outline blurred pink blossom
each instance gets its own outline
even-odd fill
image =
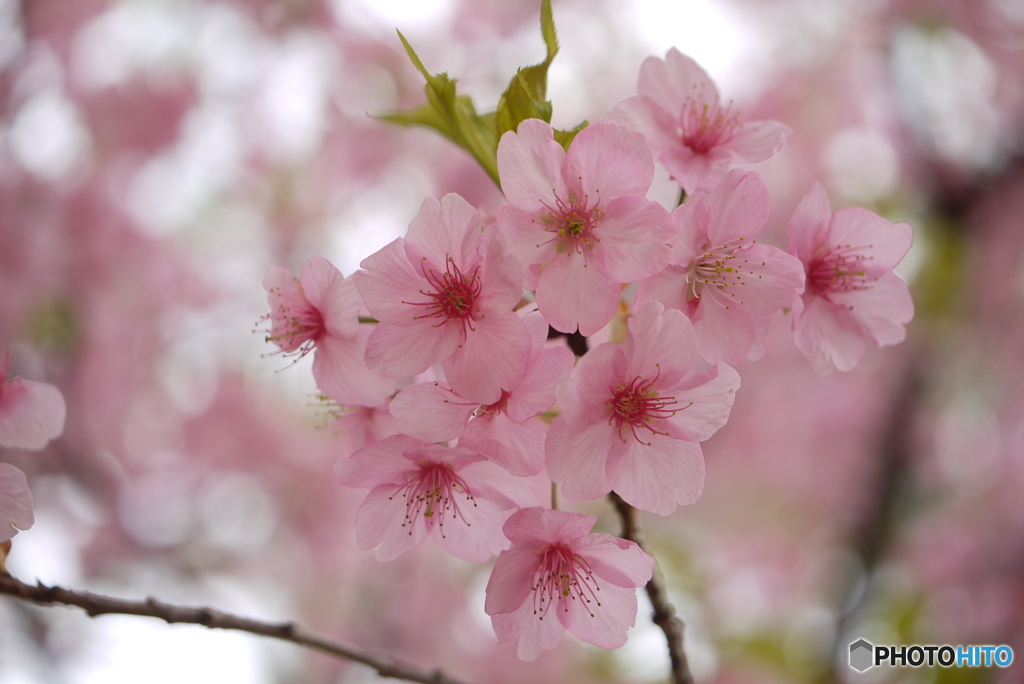
[[[11,354],[6,350],[3,362],[0,366],[0,446],[22,449],[39,450],[62,433],[66,415],[65,401],[59,389],[50,384],[27,381],[20,378],[6,379]]]

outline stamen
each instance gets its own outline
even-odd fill
[[[591,617],[595,616],[593,609],[602,606],[597,594],[600,587],[589,565],[585,560],[563,544],[554,544],[545,549],[538,563],[531,588],[533,592],[533,612],[542,621],[554,603],[560,603],[564,612],[568,612],[570,601],[579,600],[581,605]]]
[[[406,513],[401,527],[409,527],[409,535],[412,536],[412,526],[420,516],[426,518],[429,526],[434,519],[440,529],[442,538],[445,538],[444,523],[448,513],[452,519],[461,519],[467,526],[471,526],[460,507],[459,499],[463,497],[476,507],[477,505],[467,484],[448,464],[429,461],[420,461],[420,470],[405,483],[399,486],[388,500],[392,500],[400,494],[406,499]]]
[[[431,318],[439,319],[436,328],[452,320],[461,323],[465,329],[474,330],[473,323],[476,319],[475,303],[482,290],[482,283],[479,271],[482,265],[478,264],[470,275],[463,274],[451,256],[447,254],[444,274],[426,266],[426,256],[421,261],[421,273],[430,285],[429,289],[418,291],[430,300],[423,302],[403,302],[403,303],[426,307],[427,313],[413,318],[416,320]]]
[[[628,441],[623,437],[623,432],[628,428],[636,440],[642,444],[651,445],[650,441],[643,441],[636,429],[645,429],[652,433],[667,436],[666,432],[659,431],[654,427],[660,421],[688,408],[692,402],[686,406],[676,407],[677,401],[672,396],[661,397],[654,386],[660,375],[660,366],[657,377],[649,380],[640,377],[634,378],[631,382],[622,384],[613,391],[612,397],[606,405],[610,415],[609,424],[615,424],[619,431],[620,438],[624,442]]]
[[[832,245],[821,249],[812,260],[807,269],[807,287],[826,299],[830,299],[832,294],[867,290],[872,288],[878,277],[868,277],[865,266],[874,257],[864,253],[873,246]]]
[[[680,138],[683,144],[699,154],[704,153],[731,140],[740,128],[738,113],[734,113],[732,101],[723,109],[716,93],[713,100],[707,101],[703,86],[697,88],[695,85],[694,94],[685,100],[680,118]]]

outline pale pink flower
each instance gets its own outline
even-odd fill
[[[356,513],[356,537],[359,547],[365,550],[376,548],[376,558],[381,561],[392,560],[430,536],[437,544],[456,557],[473,561],[484,561],[508,546],[500,528],[515,507],[535,504],[536,500],[525,480],[517,478],[474,452],[431,444],[406,435],[394,435],[366,447],[336,465],[335,472],[343,485],[371,490]]]
[[[23,472],[9,463],[0,463],[0,543],[8,541],[20,530],[27,530],[33,525],[34,520],[32,495],[28,487],[26,478]]]
[[[692,504],[701,494],[704,476],[703,454],[698,442],[706,440],[727,421],[739,383],[738,373],[723,363],[703,372],[691,370],[699,363],[693,326],[683,313],[651,301],[629,321],[630,338],[622,345],[600,344],[580,360],[570,377],[557,386],[556,393],[562,410],[549,429],[546,446],[548,472],[568,500],[595,499],[614,489],[623,499],[638,508],[663,515],[671,513],[678,504]]]
[[[0,446],[32,450],[40,450],[63,432],[66,414],[65,402],[60,390],[51,384],[26,381],[20,378],[6,379],[10,356],[8,349],[0,366]]]
[[[672,213],[679,230],[669,266],[660,273],[640,282],[635,304],[637,308],[654,299],[667,307],[681,310],[693,321],[699,354],[710,363],[726,362],[735,365],[763,356],[762,341],[769,327],[768,316],[782,308],[790,307],[803,290],[804,274],[800,260],[775,247],[754,242],[768,220],[770,209],[768,190],[759,174],[735,169],[726,174],[710,194],[700,193]]]
[[[344,436],[347,444],[345,453],[350,455],[363,447],[391,436],[399,432],[399,423],[389,409],[393,400],[389,399],[375,407],[362,406],[348,407],[337,405],[329,406],[326,413],[332,420],[325,426],[326,430],[339,432]]]
[[[653,179],[654,167],[652,153],[642,137],[611,121],[596,122],[577,134],[567,152],[554,140],[550,124],[530,118],[502,136],[497,153],[501,183],[509,204],[499,210],[498,225],[507,237],[512,250],[527,265],[526,288],[535,290],[537,305],[553,329],[591,335],[608,323],[617,310],[621,285],[654,275],[668,263],[668,245],[674,230],[667,211],[658,203],[645,198]]]
[[[346,278],[325,258],[315,255],[302,270],[301,280],[293,277],[287,268],[275,264],[262,282],[268,294],[270,329],[267,339],[277,345],[286,354],[304,355],[315,349],[312,371],[318,387],[323,393],[341,404],[351,406],[377,406],[395,390],[395,383],[366,368],[362,358],[371,326],[359,324],[358,317],[362,302],[351,278]]]
[[[526,372],[521,382],[504,392],[496,403],[485,405],[463,398],[443,382],[423,383],[406,387],[391,403],[392,414],[398,419],[401,432],[429,442],[445,442],[458,438],[460,446],[484,455],[517,476],[531,476],[540,473],[544,465],[545,426],[536,417],[551,407],[555,399],[555,384],[570,373],[576,361],[573,353],[565,347],[544,348],[548,326],[539,312],[533,312],[523,317],[532,337],[531,352]]]
[[[390,378],[416,375],[439,362],[450,385],[466,398],[487,404],[499,401],[503,389],[511,388],[522,379],[530,352],[529,332],[512,309],[522,298],[522,265],[509,253],[501,236],[492,227],[485,230],[479,213],[458,195],[450,194],[441,199],[427,198],[404,238],[397,239],[363,261],[354,278],[369,311],[380,321],[368,339],[365,358],[368,365]]]
[[[627,629],[634,625],[637,612],[636,588],[645,585],[653,575],[654,559],[633,542],[602,534],[588,534],[596,521],[595,516],[533,507],[517,511],[505,522],[504,533],[514,546],[499,555],[486,588],[485,612],[490,615],[500,644],[519,638],[517,653],[520,659],[530,661],[554,647],[567,629],[583,641],[605,648],[618,648],[625,643]]]
[[[610,113],[611,118],[623,122],[644,135],[658,159],[689,195],[700,190],[710,190],[732,165],[759,162],[769,158],[782,148],[791,130],[780,122],[767,120],[742,123],[731,102],[723,107],[715,84],[695,61],[672,48],[664,60],[649,56],[641,65],[637,86],[637,95],[620,102]]]
[[[829,374],[834,367],[847,372],[859,364],[865,349],[864,338],[869,337],[880,346],[896,344],[905,338],[905,326],[913,318],[914,308],[907,283],[892,271],[912,245],[913,231],[909,223],[894,224],[861,207],[850,207],[831,214],[827,195],[820,184],[815,183],[796,210],[790,222],[790,252],[800,259],[806,270],[806,290],[794,307],[793,329],[796,345],[820,375]]]

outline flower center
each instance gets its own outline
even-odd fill
[[[581,606],[593,617],[591,606],[598,607],[602,606],[596,594],[600,589],[598,583],[586,561],[563,544],[553,544],[545,549],[539,561],[532,586],[534,614],[542,621],[553,604],[560,601],[564,611],[568,613],[570,601],[579,601]]]
[[[490,405],[482,405],[474,412],[474,416],[493,415],[507,411],[507,404],[511,394],[507,391],[503,389],[500,397],[498,401]]]
[[[406,499],[406,513],[401,527],[409,527],[409,534],[412,535],[412,526],[420,516],[430,521],[435,518],[444,538],[444,521],[449,514],[452,519],[461,519],[467,526],[471,526],[460,508],[460,499],[471,502],[474,508],[477,505],[465,481],[446,463],[424,460],[419,463],[420,470],[405,483],[399,486],[388,500],[400,495]]]
[[[706,251],[695,259],[687,275],[687,300],[699,300],[704,286],[711,286],[721,290],[746,284],[748,278],[761,278],[758,274],[749,268],[749,260],[744,258],[744,250],[752,244],[744,238],[739,238],[723,245],[712,248],[705,246]],[[735,298],[736,294],[731,291],[728,295]]]
[[[568,204],[556,196],[556,206],[544,205],[549,212],[540,218],[546,232],[553,234],[552,238],[543,244],[553,241],[558,241],[558,253],[564,253],[589,251],[601,239],[594,235],[595,228],[602,222],[604,214],[597,206],[589,207],[589,197],[585,195],[582,201],[571,191]]]
[[[430,297],[430,301],[417,303],[403,302],[426,307],[427,313],[414,319],[431,318],[441,319],[438,326],[450,320],[458,321],[472,329],[471,321],[476,319],[474,305],[482,290],[479,263],[470,275],[463,274],[450,255],[446,255],[445,273],[440,273],[432,268],[421,268],[421,272],[430,285],[430,290],[419,290],[420,294]],[[426,256],[422,260],[425,265]]]
[[[300,359],[312,350],[318,341],[326,332],[326,326],[322,313],[308,301],[300,281],[293,277],[297,297],[295,302],[282,302],[275,311],[272,311],[262,318],[271,320],[271,334],[266,336],[265,340],[276,344],[284,354],[296,354]]]
[[[807,269],[807,286],[821,296],[828,299],[832,294],[865,290],[870,289],[877,278],[867,276],[865,262],[871,261],[874,257],[864,254],[865,247],[854,248],[849,245],[834,245],[822,249],[814,256]]]
[[[681,139],[683,144],[699,154],[704,153],[717,146],[724,144],[733,138],[740,127],[737,113],[733,113],[732,103],[722,109],[717,94],[712,102],[706,101],[703,86],[685,100],[680,117]]]
[[[674,397],[661,397],[653,385],[657,378],[646,380],[640,376],[628,383],[624,383],[614,390],[611,398],[606,405],[610,415],[609,424],[615,424],[623,441],[627,441],[623,436],[624,430],[629,429],[636,440],[641,443],[650,446],[650,442],[646,442],[637,434],[637,429],[645,429],[654,434],[668,435],[664,432],[660,432],[653,427],[661,420],[669,417],[689,406],[673,408],[677,403]]]

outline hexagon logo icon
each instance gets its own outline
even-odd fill
[[[864,639],[859,639],[850,645],[849,666],[859,672],[863,672],[873,666],[873,645]]]

